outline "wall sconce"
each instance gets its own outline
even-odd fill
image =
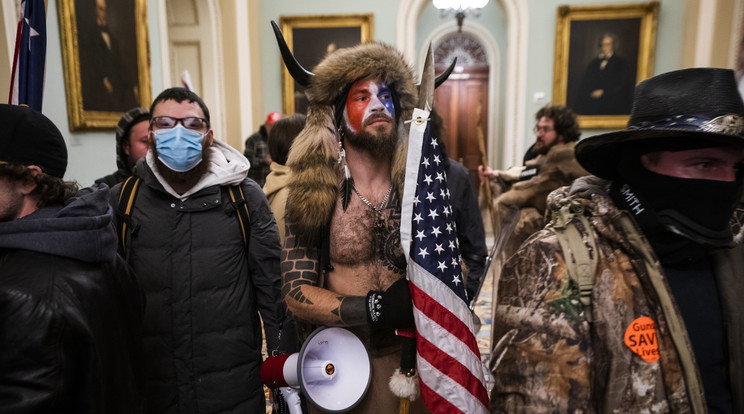
[[[440,10],[441,16],[444,17],[454,14],[458,25],[458,32],[461,32],[462,24],[466,15],[471,15],[477,18],[480,14],[480,10],[487,4],[489,0],[433,0],[434,7]]]

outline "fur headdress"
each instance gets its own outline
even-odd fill
[[[378,79],[388,85],[397,94],[399,105],[396,109],[398,142],[391,165],[391,175],[396,191],[402,195],[409,126],[403,122],[411,118],[417,95],[417,89],[413,79],[413,71],[399,51],[391,46],[374,42],[337,50],[328,56],[315,67],[312,75],[308,73],[306,93],[309,101],[306,126],[294,141],[289,153],[287,163],[292,170],[286,210],[286,220],[294,225],[297,236],[308,246],[318,246],[329,225],[338,197],[339,139],[334,119],[335,104],[340,96],[352,83],[365,78]]]

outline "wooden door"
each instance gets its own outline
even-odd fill
[[[443,139],[446,145],[449,157],[463,163],[469,170],[474,187],[477,192],[479,185],[477,171],[478,165],[482,164],[487,147],[488,105],[488,67],[481,65],[475,66],[463,66],[463,72],[453,73],[435,92],[434,106],[443,120]],[[438,68],[437,73],[441,72],[443,68]]]

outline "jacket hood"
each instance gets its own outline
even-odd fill
[[[0,223],[0,248],[9,249],[20,249],[56,255],[91,263],[107,262],[113,260],[117,253],[117,242],[113,210],[109,203],[109,190],[107,185],[99,184],[92,187],[81,189],[77,196],[68,200],[64,205],[47,207],[38,210],[33,213],[16,220]]]
[[[132,127],[140,122],[149,120],[149,110],[141,107],[135,107],[126,112],[120,119],[115,130],[116,146],[116,160],[119,171],[123,171],[127,178],[132,174],[132,167],[129,163],[129,157],[125,151],[125,147],[129,144],[130,132]]]
[[[203,189],[215,185],[225,185],[229,186],[236,185],[242,182],[247,176],[250,164],[243,154],[226,144],[217,140],[213,140],[213,144],[210,148],[209,167],[207,174],[189,190],[183,194],[179,195],[158,172],[156,167],[154,155],[152,151],[148,151],[145,162],[165,191],[177,198],[183,200]]]
[[[270,165],[271,172],[267,177],[263,189],[263,190],[268,199],[275,193],[288,186],[290,178],[290,167],[273,162]]]

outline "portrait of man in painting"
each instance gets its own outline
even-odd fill
[[[639,44],[639,35],[641,19],[629,19],[575,20],[571,22],[570,35],[566,104],[580,115],[626,115],[630,113],[634,87],[637,79]]]
[[[91,0],[75,0],[75,9],[80,70],[80,79],[83,107],[85,111],[125,112],[133,107],[138,106],[140,101],[139,94],[137,46],[135,31],[135,1]]]
[[[299,27],[293,29],[293,52],[299,63],[309,70],[310,70],[328,55],[338,49],[353,46],[361,42],[361,27]],[[295,112],[305,114],[307,110],[307,99],[304,93],[304,88],[295,82],[294,94]]]

